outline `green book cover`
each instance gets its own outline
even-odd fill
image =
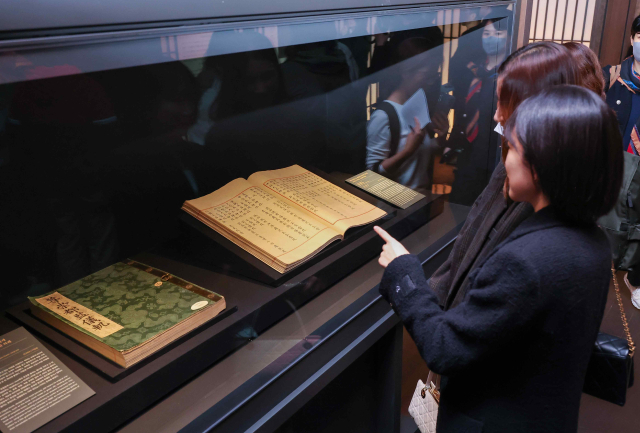
[[[185,281],[175,276],[160,270],[132,260],[127,260],[108,267],[45,295],[29,298],[33,305],[43,310],[79,331],[90,336],[116,350],[122,352],[135,348],[194,315],[202,313],[224,299],[219,295]]]

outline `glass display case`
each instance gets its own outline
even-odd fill
[[[486,184],[497,161],[499,141],[493,120],[497,68],[512,49],[516,0],[481,3],[453,2],[445,6],[377,7],[361,2],[350,10],[310,12],[297,5],[247,18],[242,6],[225,6],[217,19],[137,24],[87,22],[83,14],[74,26],[58,16],[31,20],[14,11],[28,25],[8,24],[0,42],[0,247],[5,272],[0,296],[7,326],[24,326],[46,342],[98,395],[44,427],[42,431],[71,431],[88,426],[130,431],[206,430],[197,419],[207,412],[209,427],[233,404],[238,404],[314,350],[370,305],[377,304],[373,321],[387,324],[384,335],[399,328],[387,305],[381,306],[375,288],[382,273],[375,263],[382,243],[371,229],[377,223],[405,242],[422,258],[429,273],[446,254],[468,210]],[[127,258],[151,265],[226,297],[226,312],[131,368],[117,366],[30,315],[26,298],[50,292]],[[217,191],[236,179],[295,165],[386,213],[382,219],[354,227],[291,271],[280,272],[228,236],[210,228],[183,210],[184,203]],[[368,169],[425,196],[405,209],[345,181]],[[184,393],[194,407],[171,410],[173,393]],[[215,391],[205,392],[192,379],[216,381]],[[420,110],[407,110],[411,96],[420,98]]]

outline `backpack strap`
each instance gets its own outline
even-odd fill
[[[610,75],[609,80],[609,88],[617,81],[620,76],[621,65],[611,66],[609,72]]]
[[[390,142],[390,151],[387,159],[393,156],[397,153],[400,139],[400,121],[397,113],[393,105],[386,101],[379,102],[376,108],[386,113],[388,117],[391,141]],[[381,162],[374,164],[373,171],[379,174],[380,170],[380,166]]]

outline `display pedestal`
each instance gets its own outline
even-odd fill
[[[332,244],[307,263],[285,274],[279,274],[208,228],[203,231],[185,222],[185,235],[154,250],[136,255],[133,259],[168,272],[225,296],[228,308],[216,318],[138,364],[126,369],[119,367],[32,316],[26,303],[9,310],[8,315],[18,324],[24,325],[38,337],[50,343],[55,354],[95,391],[96,395],[41,428],[43,433],[71,432],[91,430],[97,433],[111,431],[120,423],[135,416],[218,361],[258,336],[300,307],[350,274],[380,253],[384,241],[370,228],[373,224],[348,230],[344,240]],[[400,241],[443,212],[445,196],[430,194],[406,210],[396,209],[343,182],[349,175],[340,178],[336,176],[331,181],[388,212],[388,217],[375,222]]]
[[[288,272],[280,273],[190,215],[185,213],[180,217],[184,227],[184,233],[188,240],[186,251],[189,251],[191,256],[209,269],[233,273],[265,283],[276,287],[289,280],[315,264],[331,256],[367,232],[372,232],[373,224],[381,224],[395,217],[395,210],[386,217],[366,226],[355,227],[347,231],[344,240],[335,241],[306,262]],[[341,256],[336,256],[334,261],[339,262]]]
[[[235,306],[228,307],[212,319],[166,346],[139,362],[127,368],[121,366],[111,361],[46,323],[42,321],[31,313],[31,302],[26,302],[7,310],[8,315],[62,348],[67,352],[73,354],[97,372],[112,381],[117,381],[138,370],[153,361],[160,358],[165,354],[178,346],[185,341],[231,315],[239,309]]]
[[[163,252],[172,256],[176,251],[182,260],[186,258],[195,264],[217,271],[232,273],[276,287],[290,280],[316,264],[329,259],[326,266],[335,267],[343,267],[346,254],[341,253],[348,245],[363,238],[364,240],[355,252],[349,252],[353,256],[358,256],[361,265],[372,257],[372,244],[366,241],[377,237],[372,229],[374,225],[379,225],[391,232],[397,230],[396,225],[408,216],[413,215],[417,227],[425,223],[442,211],[444,201],[440,195],[429,195],[405,210],[398,209],[345,182],[349,175],[338,173],[330,175],[316,169],[308,168],[315,174],[387,212],[385,217],[373,223],[363,226],[350,228],[345,234],[344,239],[331,244],[303,264],[285,273],[280,273],[203,223],[185,212],[180,216],[183,228],[183,238],[173,247],[174,253],[168,249]],[[396,237],[403,237],[402,230],[395,233]]]
[[[350,276],[364,260],[369,260],[379,254],[383,241],[371,230],[358,235],[349,243],[276,287],[230,273],[216,272],[159,254],[157,250],[132,257],[142,262],[182,277],[203,287],[215,290],[224,295],[230,307],[215,319],[149,358],[125,371],[32,316],[26,303],[7,312],[17,326],[23,325],[45,344],[56,356],[96,392],[94,396],[42,427],[38,432],[49,433],[90,431],[101,433],[112,431],[124,422],[135,418],[176,389],[191,381],[217,362],[262,334],[290,314],[344,278]],[[354,331],[345,339],[345,344],[362,334],[370,326],[379,327],[382,315],[391,321],[394,317],[373,286],[368,296],[359,297],[336,321],[346,320]],[[423,203],[406,210],[399,210],[395,216],[380,225],[400,240],[443,211],[444,197],[430,196]],[[301,375],[303,383],[309,376],[309,371],[317,371],[325,360],[326,350],[316,352],[314,342],[330,337],[329,341],[337,344],[332,323],[328,322],[326,333],[320,329],[314,330],[314,339],[300,341],[300,347],[318,355],[322,360],[313,362]],[[445,251],[439,241],[420,254],[430,257]],[[361,328],[349,319],[352,315],[364,318],[369,313],[373,314]],[[227,417],[217,412],[230,410],[226,403],[214,406],[214,419]],[[238,413],[237,421],[246,424],[246,414],[255,412],[253,406],[246,412]],[[264,384],[246,383],[246,392],[250,394]],[[210,391],[219,380],[214,374],[213,383],[202,383]],[[247,398],[244,389],[238,397],[242,402]],[[282,384],[272,388],[279,393],[283,392]],[[344,345],[336,348],[337,353],[343,353]],[[268,401],[278,397],[264,394]],[[255,380],[260,381],[265,378],[256,374]],[[137,431],[160,431],[153,428]],[[304,356],[304,360],[312,361],[312,357]],[[450,243],[452,234],[444,240]],[[230,431],[245,431],[234,427]],[[203,431],[197,428],[185,431]],[[291,350],[303,350],[297,347]]]

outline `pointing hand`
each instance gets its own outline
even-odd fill
[[[410,254],[403,245],[381,228],[377,226],[374,226],[374,231],[385,241],[385,245],[383,245],[382,252],[380,256],[378,261],[381,266],[385,268],[397,257],[401,255]]]

